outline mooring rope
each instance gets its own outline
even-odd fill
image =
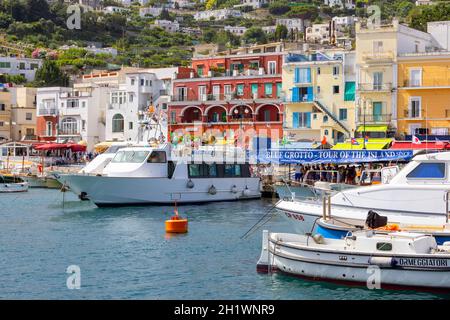
[[[276,206],[278,204],[276,203],[256,222],[245,234],[240,237],[240,239],[245,239],[247,238],[257,230],[268,222],[272,219],[274,215],[272,211]],[[264,219],[267,219],[265,222]],[[268,216],[268,220],[267,218]]]

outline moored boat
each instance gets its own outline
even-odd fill
[[[410,287],[419,288],[450,289],[450,242],[438,246],[433,236],[403,232],[386,233],[370,230],[356,232],[348,235],[343,239],[327,239],[320,236],[303,235],[283,233],[269,233],[266,229],[263,233],[261,256],[257,264],[257,271],[262,272],[278,271],[297,276],[318,280],[358,284],[373,288]]]
[[[23,181],[19,178],[14,177],[14,179],[8,178],[9,177],[0,176],[0,193],[9,193],[20,192],[24,192],[28,191],[28,183]]]

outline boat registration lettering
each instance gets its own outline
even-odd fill
[[[297,214],[286,212],[285,213],[288,218],[292,218],[296,220],[303,221],[305,221],[303,215]]]
[[[423,258],[399,258],[398,261],[398,265],[401,266],[406,266],[431,267],[447,267],[448,265],[447,259],[443,259]]]

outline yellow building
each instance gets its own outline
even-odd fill
[[[35,135],[36,129],[36,88],[18,87],[14,89],[14,100],[11,111],[12,123],[13,124],[11,134],[12,134],[11,138],[15,141],[32,140],[36,140],[37,136]]]
[[[397,62],[399,54],[415,52],[424,52],[438,45],[430,34],[416,30],[400,24],[395,18],[391,24],[374,27],[363,26],[358,22],[355,27],[356,33],[356,53],[357,79],[356,102],[357,114],[356,118],[357,126],[356,136],[360,133],[376,138],[388,137],[390,132],[394,132],[397,126]],[[374,127],[383,128],[383,132],[376,132],[372,130]]]
[[[326,51],[328,52],[300,53],[290,53],[285,56],[282,75],[282,89],[285,99],[285,118],[284,129],[285,135],[290,141],[309,140],[319,142],[326,136],[328,142],[333,144],[339,141],[343,141],[351,135],[355,121],[354,117],[355,81],[354,52],[338,51]]]
[[[12,93],[6,89],[0,89],[0,142],[4,142],[10,140],[11,140],[11,109]]]
[[[449,135],[450,127],[450,53],[436,53],[428,53],[406,54],[398,56],[398,133],[403,136],[408,135],[422,135],[445,136]]]

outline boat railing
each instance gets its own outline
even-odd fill
[[[340,174],[338,170],[322,170],[310,169],[312,170],[308,170],[302,180],[304,184],[308,184],[312,185],[317,181],[322,181],[322,174],[325,173],[325,177],[327,181],[327,176],[329,172],[331,174],[331,178],[329,182],[339,183],[340,179]],[[319,179],[308,179],[309,175],[313,173],[318,173],[318,175]]]
[[[450,207],[450,190],[447,190],[445,193],[444,198],[446,209],[446,223],[450,222],[449,221]]]

